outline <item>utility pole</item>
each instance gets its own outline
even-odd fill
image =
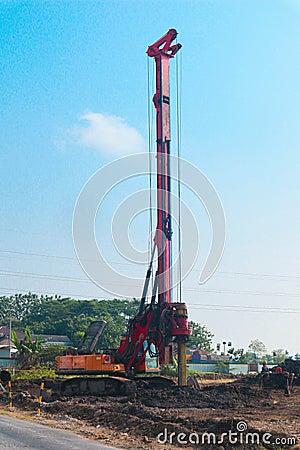
[[[9,358],[11,358],[11,346],[12,332],[11,315],[11,308],[9,311]]]

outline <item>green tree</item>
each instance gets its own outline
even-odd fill
[[[187,344],[187,347],[191,348],[204,350],[210,352],[212,351],[212,340],[214,336],[206,327],[205,325],[202,325],[198,323],[192,321],[188,323],[192,328],[192,334]]]
[[[244,349],[242,348],[237,349],[231,348],[228,350],[228,354],[231,361],[240,362],[248,362],[247,359],[247,355]]]
[[[18,294],[8,297],[1,297],[0,302],[0,325],[8,325],[9,317],[13,317],[12,324],[13,328],[22,330],[27,326],[36,334],[48,334],[67,335],[77,347],[84,332],[92,321],[102,319],[107,321],[107,326],[99,344],[102,348],[106,347],[113,348],[119,346],[120,338],[126,331],[129,317],[133,317],[137,313],[139,305],[139,300],[135,299],[131,300],[122,300],[118,299],[108,300],[77,300],[69,298],[62,298],[59,296],[38,296],[29,292],[28,294]]]
[[[284,350],[285,349],[276,349],[272,351],[272,359],[274,364],[279,364],[283,362],[288,356],[289,352]]]
[[[45,366],[49,368],[50,369],[55,369],[55,359],[57,356],[61,356],[65,354],[66,348],[65,346],[61,345],[46,345],[48,346],[43,346],[43,347],[38,354],[36,358],[35,364],[36,366],[45,367]]]
[[[261,341],[257,339],[251,341],[248,347],[249,352],[252,353],[253,357],[253,359],[255,362],[262,358],[262,356],[266,354],[267,352],[267,350],[265,344]]]
[[[37,354],[42,350],[42,344],[40,338],[38,337],[34,340],[31,335],[29,327],[26,327],[25,332],[25,336],[23,340],[19,340],[14,330],[12,332],[12,340],[18,350],[18,354],[19,364],[22,369],[29,369],[33,365],[34,365],[37,359]]]
[[[261,360],[265,360],[267,363],[268,364],[273,364],[274,362],[274,354],[266,354],[262,356],[261,359]]]

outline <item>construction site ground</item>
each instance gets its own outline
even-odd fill
[[[138,449],[161,450],[182,448],[189,449],[259,449],[300,448],[300,386],[296,386],[291,396],[285,396],[282,389],[269,391],[260,389],[253,377],[237,378],[200,379],[200,390],[175,386],[162,388],[147,387],[144,382],[138,387],[137,392],[132,398],[124,397],[60,397],[44,391],[45,396],[40,416],[36,415],[38,405],[39,387],[38,381],[19,380],[12,383],[13,397],[13,409],[9,410],[8,400],[4,394],[0,395],[0,413],[36,421],[56,428],[67,429],[101,443],[121,449]]]

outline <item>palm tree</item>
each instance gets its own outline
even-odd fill
[[[25,328],[25,336],[23,340],[19,340],[15,331],[12,331],[12,340],[18,351],[19,355],[19,363],[22,369],[27,369],[35,363],[37,356],[40,352],[42,348],[42,343],[38,335],[35,340],[32,337],[31,332],[28,326]]]

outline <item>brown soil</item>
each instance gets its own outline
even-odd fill
[[[165,388],[156,388],[140,385],[134,398],[118,397],[99,398],[95,397],[73,398],[63,397],[43,404],[41,417],[34,419],[58,428],[69,429],[118,448],[162,450],[179,448],[192,449],[261,449],[266,448],[270,449],[289,448],[288,439],[294,437],[300,445],[300,387],[296,387],[290,397],[285,396],[283,390],[262,391],[247,379],[240,379],[230,383],[218,379],[218,384],[206,384],[202,379],[200,391],[176,386]],[[15,410],[33,418],[37,408],[37,398],[39,394],[39,383],[18,381],[13,384]],[[233,444],[228,435],[229,430],[237,433],[237,423],[246,422],[247,430],[237,436],[238,442]],[[209,446],[207,436],[202,443],[203,433],[215,433],[217,441]],[[247,433],[257,433],[253,444],[250,436],[248,443],[241,442],[241,437],[245,441]],[[7,409],[7,401],[4,395],[0,395],[0,404]],[[264,433],[269,433],[273,436],[266,435],[264,439],[273,443],[262,442]],[[197,435],[200,443],[193,445],[188,441],[197,442]],[[45,399],[49,399],[49,392],[45,392]],[[281,440],[281,444],[275,444],[275,439]],[[161,432],[160,443],[156,439]],[[223,438],[221,443],[221,433],[226,433]],[[179,433],[186,433],[178,438]],[[260,444],[255,444],[259,438]],[[184,444],[180,445],[181,440]]]

